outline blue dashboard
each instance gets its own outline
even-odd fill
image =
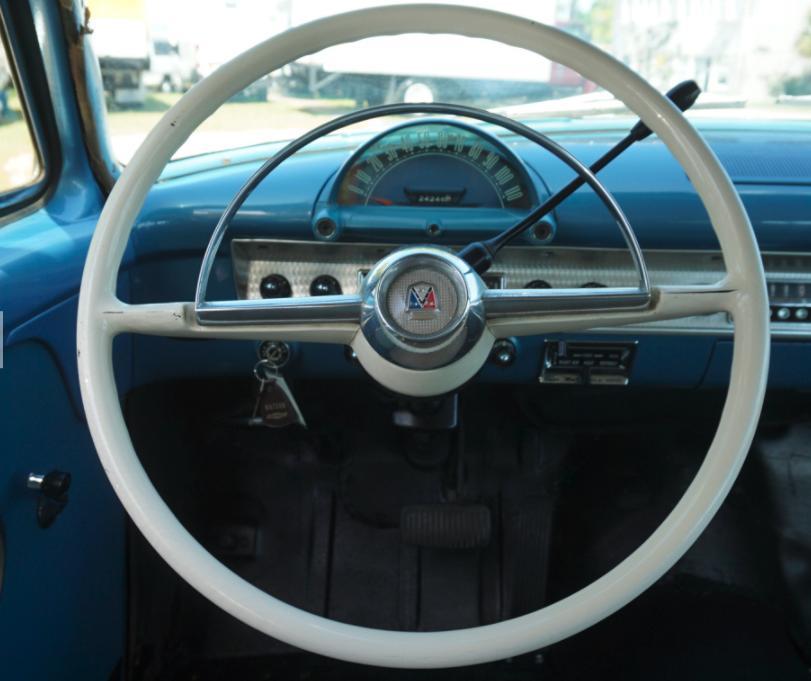
[[[429,242],[453,247],[490,235],[513,222],[523,209],[515,206],[355,205],[335,201],[343,172],[376,136],[370,132],[329,136],[283,164],[257,188],[233,222],[209,284],[210,299],[231,299],[238,295],[232,243],[242,240],[293,240],[314,246],[355,245],[359,248]],[[192,300],[203,251],[224,207],[248,177],[280,145],[265,145],[172,162],[151,192],[133,231],[121,277],[120,296],[134,303]],[[752,221],[765,259],[768,278],[777,283],[811,284],[811,125],[800,123],[733,123],[712,121],[698,125],[734,181]],[[714,271],[706,262],[719,261],[718,245],[706,214],[686,176],[664,146],[654,139],[635,146],[599,175],[627,215],[646,254],[661,261],[661,283],[667,283],[668,272],[681,267]],[[17,282],[14,293],[0,286],[7,347],[31,333],[32,324],[46,330],[48,315],[72,316],[81,268],[94,221],[89,218],[66,226],[55,212],[52,225],[19,220],[2,229],[2,275]],[[731,326],[690,324],[686,328],[668,327],[516,340],[517,360],[508,367],[486,365],[476,380],[533,383],[540,376],[544,343],[556,340],[607,340],[634,343],[636,352],[628,386],[719,387],[725,385],[731,353]],[[191,376],[249,375],[256,358],[256,343],[225,341],[197,341],[136,337],[118,342],[133,355],[119,367],[123,389],[155,380]],[[537,252],[541,267],[543,254],[573,251],[619,253],[625,247],[619,232],[593,192],[582,189],[565,202],[552,215],[552,230],[539,237],[530,230],[518,243],[525,255]],[[811,386],[811,322],[775,320],[771,387],[800,388]],[[509,157],[518,158],[535,201],[566,185],[572,172],[543,150],[515,136],[484,125],[484,133]],[[567,121],[547,121],[536,125],[587,163],[595,160],[627,131],[630,121],[615,120],[599,125]],[[343,347],[296,345],[288,371],[294,377],[362,377],[362,370],[347,359]],[[574,286],[600,280],[602,263],[594,259],[581,262]],[[72,375],[72,339],[49,339]],[[322,234],[318,224],[325,216],[335,220],[336,230]],[[46,276],[49,261],[58,259],[61,269]],[[29,319],[31,310],[38,310],[38,319]]]
[[[307,280],[320,274],[316,263],[330,260],[330,246],[363,252],[410,243],[435,243],[453,247],[494,234],[520,217],[523,209],[514,206],[414,205],[402,190],[393,202],[337,200],[366,150],[388,137],[385,132],[335,136],[325,139],[283,164],[260,185],[234,220],[208,286],[211,300],[252,296],[235,271],[235,243],[265,240],[269,254],[282,239],[300,242],[296,263],[309,260],[296,295],[307,295]],[[705,122],[699,126],[735,182],[757,233],[774,295],[789,283],[800,298],[775,301],[793,311],[805,304],[804,285],[811,275],[811,126],[799,123],[779,124]],[[203,249],[226,203],[275,147],[270,145],[173,162],[153,190],[133,231],[129,282],[131,302],[192,300]],[[671,278],[674,270],[700,271],[696,284],[717,271],[720,254],[712,227],[688,179],[663,144],[654,140],[635,146],[599,175],[626,213],[653,268],[654,283],[682,283]],[[718,387],[725,385],[731,354],[731,325],[689,325],[516,340],[516,361],[507,367],[486,365],[476,380],[530,383],[537,381],[542,369],[544,345],[555,340],[632,342],[636,348],[629,386]],[[256,344],[136,338],[133,383],[137,384],[168,376],[248,374],[256,352]],[[550,219],[550,230],[539,235],[531,230],[516,244],[524,259],[537,252],[541,276],[545,257],[581,249],[618,255],[625,249],[621,234],[596,196],[584,188],[561,205]],[[573,172],[545,151],[513,135],[483,125],[483,132],[523,168],[535,200],[549,195],[570,181]],[[811,325],[795,318],[775,319],[771,387],[802,388],[811,384],[804,353],[811,352]],[[623,135],[631,123],[617,120],[600,126],[554,121],[537,125],[587,163],[596,159]],[[287,372],[296,377],[346,377],[363,375],[339,347],[296,345]],[[580,268],[569,285],[600,284],[608,264],[598,256],[574,263],[559,257],[559,271]],[[431,193],[428,181],[420,191],[429,199],[457,191],[453,180],[442,179],[439,192]],[[364,263],[342,258],[342,265],[361,273]],[[526,285],[519,278],[505,284],[511,288]],[[432,179],[423,169],[411,177]]]

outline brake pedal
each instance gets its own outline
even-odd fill
[[[429,505],[416,505],[403,507],[401,513],[401,538],[404,543],[426,548],[469,549],[486,547],[490,542],[492,526],[491,513],[489,507],[479,504],[433,504]]]

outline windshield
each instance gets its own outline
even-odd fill
[[[327,119],[365,106],[393,102],[445,101],[494,109],[525,121],[628,115],[620,103],[572,70],[525,51],[486,41],[453,36],[402,35],[340,45],[299,60],[247,87],[207,120],[179,151],[175,158],[293,138]],[[690,116],[732,119],[806,119],[811,111],[811,0],[776,3],[772,0],[500,0],[497,9],[562,28],[612,53],[663,91],[686,77],[695,79],[704,91]],[[113,149],[119,161],[126,163],[157,120],[193,84],[248,47],[286,29],[334,13],[389,3],[379,0],[88,0],[94,48],[102,75]],[[454,4],[494,7],[490,0],[460,0]],[[379,128],[391,124],[391,119],[367,124]]]

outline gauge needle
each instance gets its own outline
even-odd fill
[[[377,197],[370,197],[370,201],[379,205],[383,205],[388,206],[394,205],[394,201],[385,198]]]

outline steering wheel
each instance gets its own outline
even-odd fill
[[[753,438],[765,391],[769,344],[768,303],[762,264],[752,228],[729,178],[701,137],[672,104],[632,71],[603,52],[555,28],[489,10],[439,5],[403,5],[345,13],[294,28],[246,51],[196,85],[169,110],[144,141],[109,196],[90,246],[81,285],[77,327],[77,353],[82,397],[91,434],[106,473],[133,522],[169,565],[204,596],[242,621],[282,641],[329,657],[390,667],[437,667],[466,665],[510,657],[543,647],[579,632],[624,606],[659,578],[689,548],[713,516],[734,482]],[[579,330],[722,312],[734,318],[734,348],[729,389],[715,436],[699,470],[680,501],[650,537],[619,565],[585,588],[535,612],[495,624],[455,631],[409,632],[369,629],[325,619],[284,603],[246,582],[207,552],[180,523],[150,482],[135,453],[119,403],[112,367],[112,340],[120,332],[182,337],[296,340],[352,344],[368,373],[391,388],[407,394],[435,394],[457,386],[481,366],[495,337]],[[457,34],[490,39],[529,50],[577,71],[615,95],[661,138],[683,167],[706,208],[720,244],[728,274],[716,285],[608,290],[603,298],[567,290],[487,291],[476,273],[456,255],[438,248],[413,246],[388,255],[367,275],[361,295],[245,302],[222,310],[205,301],[134,305],[123,304],[115,295],[117,275],[130,232],[148,192],[171,157],[193,130],[225,101],[258,78],[294,60],[330,46],[373,36],[420,32]],[[402,308],[413,285],[427,279],[443,302],[439,315],[411,320]]]

